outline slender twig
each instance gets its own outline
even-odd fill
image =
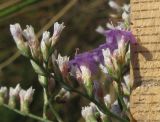
[[[42,28],[37,34],[38,39],[44,31],[49,29],[53,24],[55,22],[59,19],[67,12],[73,7],[78,0],[73,0],[71,1],[58,13]],[[20,54],[18,51],[13,55],[14,59],[13,57],[11,61],[11,58],[7,59],[7,60],[0,64],[0,71],[2,69],[17,59],[20,55]]]
[[[24,113],[16,109],[10,108],[8,105],[4,104],[3,105],[4,107],[17,113],[23,116],[27,116],[36,120],[43,122],[54,122],[49,120],[48,120],[40,117],[32,114],[30,113]]]

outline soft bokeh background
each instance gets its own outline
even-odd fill
[[[73,57],[77,49],[79,53],[92,49],[103,43],[106,39],[95,31],[98,26],[101,25],[105,28],[106,22],[110,21],[109,15],[115,13],[109,8],[107,0],[0,0],[0,86],[4,85],[8,87],[12,86],[13,88],[19,82],[23,88],[28,88],[32,85],[36,90],[34,97],[34,101],[31,106],[31,111],[37,115],[41,115],[42,109],[42,89],[38,82],[37,77],[32,68],[29,61],[24,57],[19,55],[16,48],[15,44],[11,36],[9,29],[9,25],[17,22],[21,24],[23,28],[28,24],[33,26],[36,32],[38,32],[48,24],[49,30],[53,32],[53,22],[56,21],[60,22],[64,22],[66,27],[63,32],[59,41],[56,46],[57,50],[63,55],[69,55]],[[80,115],[81,105],[85,105],[85,100],[78,96],[75,96],[69,101],[63,104],[54,103],[55,108],[57,109],[65,121],[66,122],[84,122]],[[36,121],[27,117],[23,117],[17,114],[2,107],[0,107],[0,122],[14,122],[12,121],[21,122],[36,122]],[[117,0],[120,4],[127,0]],[[50,118],[54,119],[51,114]]]

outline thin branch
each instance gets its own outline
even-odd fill
[[[8,105],[4,104],[3,105],[4,107],[17,113],[23,116],[27,116],[36,120],[43,122],[52,122],[54,121],[47,120],[40,117],[32,114],[30,113],[24,113],[16,109],[10,108]]]

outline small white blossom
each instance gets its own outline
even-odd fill
[[[43,42],[47,43],[49,41],[50,37],[50,32],[49,31],[45,31],[44,33],[43,31],[42,40]]]
[[[23,34],[26,39],[26,40],[30,41],[34,41],[33,42],[36,40],[36,36],[34,30],[34,28],[30,25],[31,26],[27,25],[26,28],[25,30],[24,28]]]
[[[51,47],[49,46],[51,46],[50,43],[51,45],[50,40],[50,32],[46,31],[43,33],[43,34],[40,46],[41,48],[42,55],[44,60],[47,61],[49,56],[49,52]]]
[[[67,72],[68,67],[67,67],[69,59],[70,58],[66,56],[62,56],[59,54],[57,59],[56,60],[57,63],[61,72],[64,74],[68,73]]]
[[[20,84],[19,84],[14,88],[10,87],[9,90],[9,95],[10,97],[14,97],[18,96],[19,93],[21,89]]]
[[[20,98],[20,107],[22,112],[29,112],[29,104],[32,102],[33,96],[35,89],[31,89],[33,88],[31,86],[28,90],[24,90],[22,89],[19,94]]]
[[[53,33],[51,46],[56,45],[54,44],[58,41],[57,40],[59,37],[63,29],[65,28],[64,23],[60,24],[57,22],[54,24],[54,33]]]
[[[17,23],[13,25],[11,23],[10,28],[10,30],[12,35],[14,39],[14,40],[18,41],[23,40],[22,37],[22,31],[21,27],[19,23]]]
[[[64,28],[65,28],[64,23],[60,24],[57,22],[54,24],[54,31],[53,36],[55,37],[59,36]]]
[[[80,66],[82,81],[83,79],[84,83],[90,82],[91,78],[91,71],[89,70],[90,69],[83,65]]]
[[[107,49],[102,49],[102,53],[104,58],[104,63],[106,67],[107,65],[107,68],[111,69],[115,69],[114,68],[112,60],[111,56],[112,58],[112,56],[110,51],[107,47]]]
[[[17,46],[17,47],[24,56],[29,57],[30,56],[30,52],[29,47],[27,42],[24,42],[22,34],[22,30],[20,25],[21,24],[17,23],[13,25],[10,25],[10,30],[14,40]]]
[[[20,85],[19,84],[14,88],[10,87],[9,90],[9,103],[8,103],[10,107],[15,108],[16,104],[16,99],[18,96],[21,89]]]
[[[34,90],[31,86],[28,90],[24,90],[22,89],[19,94],[20,96],[20,98],[22,102],[27,101],[30,103],[31,101],[32,103],[33,96],[35,89]]]

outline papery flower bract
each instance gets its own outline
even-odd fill
[[[22,34],[22,30],[20,25],[18,24],[20,23],[17,23],[13,25],[10,25],[10,30],[13,37],[17,46],[17,47],[24,56],[29,57],[30,55],[30,50],[27,42],[24,42]]]
[[[104,64],[106,67],[109,74],[110,75],[115,78],[119,77],[118,76],[119,71],[119,67],[117,63],[116,57],[116,53],[114,50],[114,54],[113,56],[108,48],[107,49],[103,49],[102,51],[104,59]]]
[[[50,36],[50,32],[46,31],[45,31],[42,36],[41,45],[40,43],[42,55],[44,60],[47,62],[47,61],[49,57],[50,50],[51,46],[50,48],[51,44],[51,43],[50,39],[51,41]]]
[[[0,105],[2,105],[5,101],[5,99],[7,95],[7,87],[0,87]]]
[[[29,104],[32,102],[33,96],[35,89],[34,90],[31,86],[28,90],[24,90],[22,89],[19,94],[20,98],[20,107],[21,111],[26,113],[29,112]]]
[[[119,63],[122,64],[120,65],[125,64],[126,48],[127,44],[128,43],[124,41],[124,36],[122,36],[121,40],[118,41],[118,57]]]
[[[57,22],[55,23],[54,24],[54,32],[52,38],[51,46],[54,46],[57,41],[57,40],[59,37],[63,29],[65,28],[64,23],[60,24]]]
[[[63,76],[67,76],[68,70],[69,66],[68,68],[69,57],[65,56],[62,57],[59,53],[58,55],[58,59],[57,57],[56,61]]]
[[[23,34],[26,39],[27,40],[31,51],[32,57],[36,60],[40,60],[41,58],[40,44],[36,35],[35,36],[34,28],[31,26],[27,25],[26,28],[25,30],[24,28]]]
[[[92,96],[93,90],[93,84],[91,80],[91,72],[87,66],[82,65],[80,66],[81,74],[81,78],[84,85],[89,95]]]
[[[19,84],[14,88],[10,87],[9,90],[9,103],[8,103],[10,107],[15,108],[16,106],[16,99],[19,95],[19,93],[21,89],[20,84]]]

